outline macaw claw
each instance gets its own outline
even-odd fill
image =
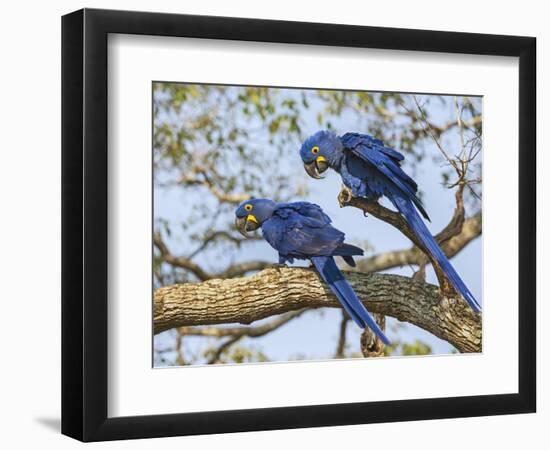
[[[342,187],[339,193],[337,198],[340,206],[342,208],[346,206],[352,200],[353,196],[351,189],[344,185],[342,185]]]

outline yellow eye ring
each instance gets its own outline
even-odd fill
[[[311,150],[313,154],[317,154],[319,151],[319,147],[317,146],[313,146]]]
[[[246,211],[251,211],[253,208],[251,204],[246,204],[244,208],[245,208]]]

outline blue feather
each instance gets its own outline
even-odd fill
[[[331,289],[349,315],[360,328],[370,328],[379,338],[385,345],[390,345],[390,342],[378,325],[370,315],[353,290],[337,266],[333,257],[327,257],[315,256],[310,258],[320,275]]]
[[[357,157],[366,162],[371,167],[363,167],[362,171],[366,181],[367,185],[371,184],[377,177],[371,172],[376,171],[385,176],[381,181],[381,187],[374,191],[380,191],[389,196],[388,190],[391,190],[392,185],[396,187],[400,190],[411,200],[426,219],[430,221],[429,217],[416,193],[417,189],[417,185],[415,181],[401,169],[400,164],[403,158],[401,154],[385,146],[378,140],[368,135],[354,135],[351,140],[347,134],[342,137],[342,141],[345,147],[349,149],[351,153],[346,159],[346,163],[350,166],[354,164],[353,160],[353,156]],[[400,159],[391,153],[391,151],[400,156]]]
[[[394,195],[389,198],[399,211],[405,218],[407,222],[426,249],[437,262],[452,285],[464,298],[475,312],[481,312],[481,307],[471,292],[462,280],[454,268],[433,237],[410,200],[398,195]]]

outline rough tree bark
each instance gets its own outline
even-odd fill
[[[154,334],[176,327],[233,323],[247,324],[274,315],[305,308],[328,307],[339,307],[339,303],[325,284],[321,282],[316,272],[310,269],[279,267],[266,269],[250,277],[210,280],[200,283],[191,283],[172,285],[156,289],[154,296]],[[386,274],[366,274],[355,272],[346,272],[346,276],[361,299],[371,312],[390,316],[418,326],[451,344],[461,352],[481,352],[481,316],[474,313],[462,299],[447,297],[435,286],[405,277]]]

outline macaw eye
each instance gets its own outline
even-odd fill
[[[313,146],[311,150],[313,154],[317,154],[319,151],[319,147],[317,146]]]
[[[246,204],[244,208],[245,208],[246,211],[251,211],[253,208],[251,204]]]

